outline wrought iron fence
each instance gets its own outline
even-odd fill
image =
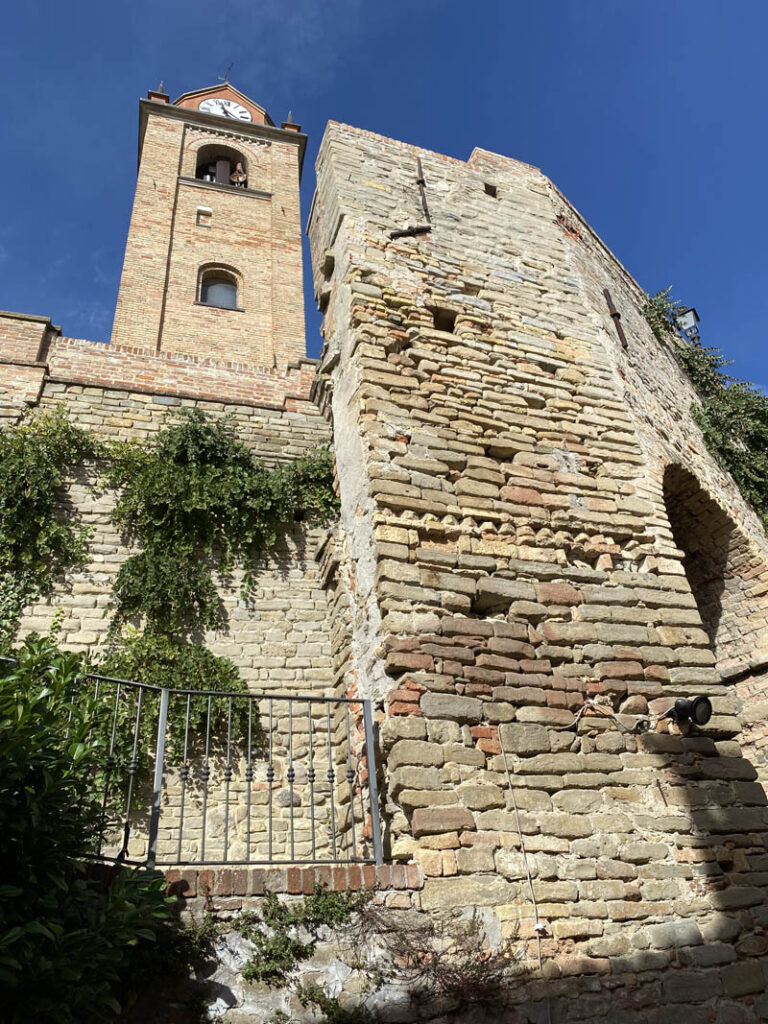
[[[85,700],[96,711],[94,729],[98,730],[99,767],[84,780],[84,793],[100,802],[102,816],[101,834],[96,854],[99,859],[163,866],[189,865],[383,862],[371,702],[346,698],[171,689],[91,674],[80,678],[74,700]]]

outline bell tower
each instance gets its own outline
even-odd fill
[[[264,109],[226,82],[217,86],[185,93],[171,104],[169,95],[152,90],[140,103],[139,158],[136,190],[112,335],[114,345],[278,368],[305,355],[299,184],[306,138],[291,120],[277,127]]]

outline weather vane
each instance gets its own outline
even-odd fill
[[[234,65],[234,62],[231,62],[226,68],[224,76],[219,76],[218,80],[225,84],[229,84],[229,78],[231,70]]]

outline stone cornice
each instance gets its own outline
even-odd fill
[[[206,127],[226,136],[227,129],[220,116],[147,99],[140,99],[139,104],[139,132],[138,157],[140,161],[146,127],[150,113],[154,115],[179,120],[197,127]],[[245,122],[238,122],[232,135],[253,140],[263,140],[294,144],[298,146],[299,169],[301,175],[307,140],[306,134],[266,125],[249,124]]]

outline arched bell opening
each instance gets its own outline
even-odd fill
[[[195,174],[196,179],[211,183],[246,188],[248,184],[248,164],[245,156],[237,150],[230,147],[214,144],[201,146],[196,155]]]

